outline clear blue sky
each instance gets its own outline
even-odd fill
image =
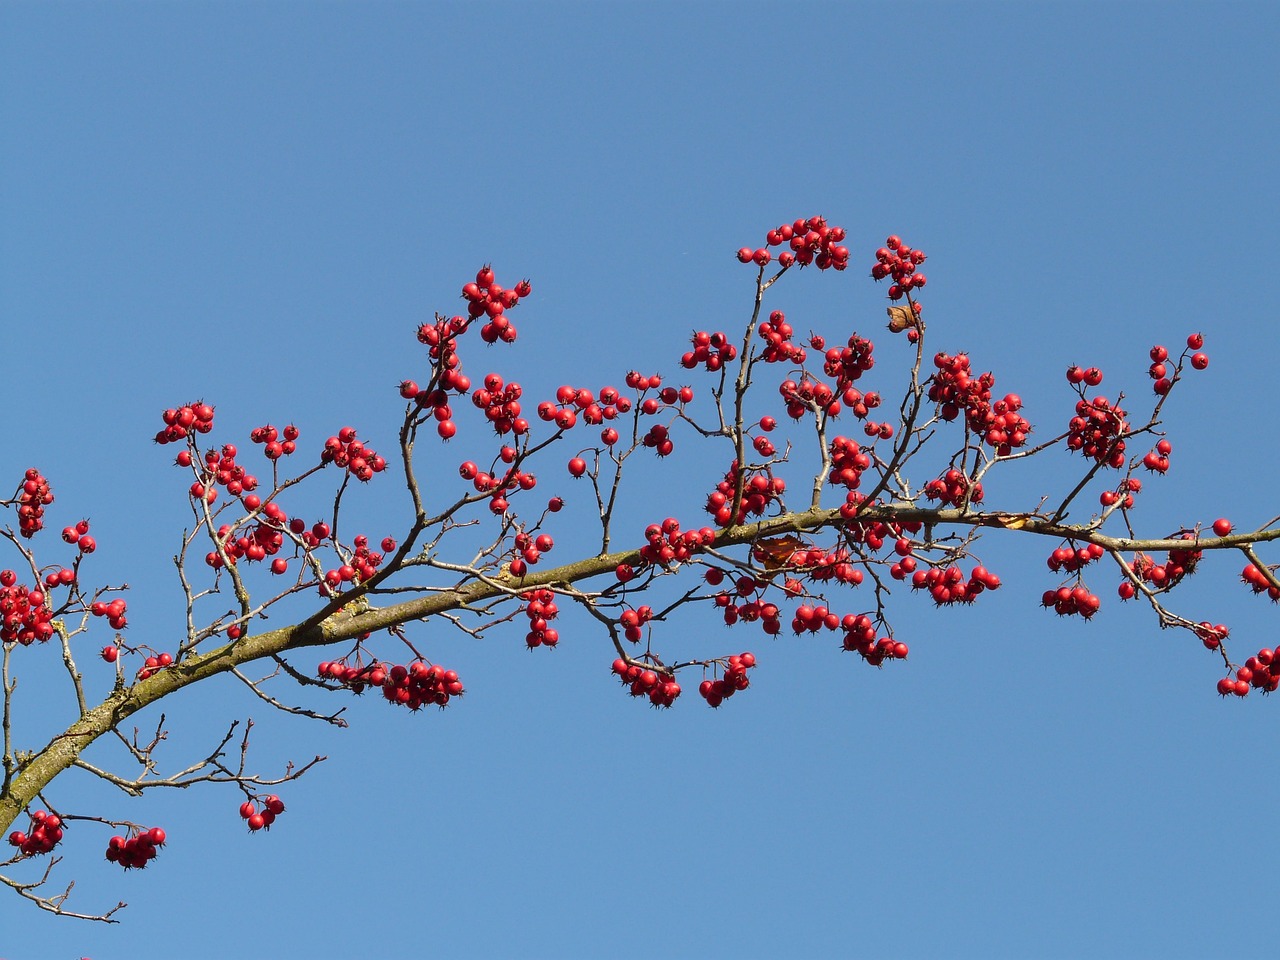
[[[503,279],[533,278],[516,348],[477,359],[547,394],[562,381],[619,379],[631,367],[673,374],[691,329],[736,329],[749,313],[750,275],[730,254],[779,222],[820,212],[848,228],[854,264],[846,274],[789,276],[774,300],[801,329],[880,331],[884,292],[863,275],[872,251],[893,231],[930,253],[927,313],[936,349],[964,350],[1024,400],[1044,437],[1070,417],[1067,364],[1099,364],[1115,389],[1146,399],[1146,349],[1203,329],[1212,363],[1168,405],[1174,470],[1149,484],[1136,519],[1153,536],[1225,514],[1245,526],[1276,515],[1271,277],[1278,253],[1275,13],[1265,5],[1091,4],[52,4],[0,6],[0,305],[5,341],[3,482],[39,465],[56,487],[51,527],[89,515],[101,545],[89,572],[130,586],[131,638],[172,647],[181,616],[171,558],[185,517],[185,483],[151,441],[161,409],[200,395],[218,406],[220,439],[246,443],[250,427],[295,420],[313,442],[348,421],[388,452],[394,447],[398,380],[424,370],[412,332],[488,260]],[[412,716],[370,698],[350,703],[347,732],[268,713],[227,682],[166,705],[170,763],[189,762],[235,716],[259,720],[253,756],[264,771],[323,752],[332,759],[284,793],[290,808],[269,836],[245,836],[230,788],[130,800],[69,777],[50,794],[58,806],[165,825],[172,840],[152,869],[126,875],[100,861],[107,834],[77,825],[63,865],[83,909],[130,901],[119,927],[56,921],[0,896],[0,957],[31,958],[525,956],[1194,957],[1272,953],[1276,701],[1217,699],[1218,665],[1193,639],[1114,599],[1114,573],[1094,576],[1105,607],[1094,622],[1062,621],[1038,607],[1050,544],[987,537],[982,557],[1006,583],[971,609],[935,611],[923,597],[894,596],[895,628],[913,646],[910,662],[875,671],[826,640],[725,631],[708,615],[665,627],[664,649],[698,655],[757,651],[754,687],[715,713],[690,694],[665,714],[628,700],[608,678],[609,645],[589,624],[567,617],[560,650],[527,654],[515,627],[478,642],[430,625],[413,632],[428,654],[461,671],[469,696],[443,713]],[[1240,658],[1274,640],[1275,611],[1236,584],[1240,562],[1223,558],[1174,594],[1178,611],[1232,625]],[[670,462],[648,466],[622,527],[633,535],[668,512],[693,521],[718,467],[687,436]],[[1060,455],[1003,480],[994,499],[1016,508],[1053,493],[1080,464]],[[404,507],[388,482],[352,504],[372,534],[391,532]],[[34,744],[67,716],[54,699],[24,722]],[[868,382],[896,393],[893,345]],[[443,478],[473,449],[460,440],[438,453]],[[568,510],[557,551],[575,543]],[[108,681],[86,656],[91,687]]]

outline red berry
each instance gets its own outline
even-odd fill
[[[1219,518],[1213,522],[1212,527],[1215,534],[1221,537],[1225,537],[1229,535],[1233,528],[1231,522],[1225,518]]]

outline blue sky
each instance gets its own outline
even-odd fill
[[[1167,409],[1174,469],[1148,484],[1135,520],[1152,536],[1227,514],[1243,527],[1275,517],[1268,278],[1278,248],[1272,10],[1261,5],[115,4],[0,6],[0,309],[7,337],[5,477],[37,465],[54,483],[51,530],[89,515],[100,544],[89,574],[129,586],[130,637],[164,647],[182,622],[171,558],[187,518],[185,483],[151,441],[163,408],[200,396],[218,405],[218,438],[246,446],[251,427],[294,420],[312,442],[349,422],[389,453],[400,410],[394,384],[426,369],[412,333],[487,261],[506,279],[533,278],[517,345],[470,361],[520,378],[531,396],[589,377],[617,381],[632,367],[703,385],[676,367],[691,329],[739,329],[750,312],[751,276],[731,255],[778,223],[820,213],[849,230],[850,271],[786,277],[770,296],[799,329],[877,337],[872,387],[897,393],[904,347],[881,333],[884,293],[863,272],[889,232],[930,253],[925,305],[934,349],[967,350],[1047,438],[1071,416],[1067,364],[1102,366],[1109,385],[1145,402],[1147,349],[1203,329],[1211,367],[1180,387]],[[227,787],[131,800],[68,776],[49,795],[61,807],[165,825],[172,840],[151,869],[126,875],[100,861],[107,835],[78,824],[62,864],[83,909],[130,901],[118,927],[57,921],[0,898],[0,957],[414,956],[424,948],[457,956],[1264,956],[1273,894],[1274,701],[1217,699],[1218,664],[1195,640],[1114,599],[1114,573],[1093,576],[1105,606],[1093,623],[1060,620],[1037,606],[1051,544],[988,536],[981,554],[1006,585],[968,610],[942,610],[902,592],[890,609],[912,657],[877,672],[823,639],[728,631],[700,612],[663,628],[664,649],[701,656],[756,651],[753,688],[713,713],[691,691],[663,714],[627,699],[609,678],[610,645],[590,624],[567,616],[559,650],[527,653],[515,626],[477,641],[429,624],[412,631],[426,653],[461,672],[469,695],[443,713],[410,716],[369,697],[350,703],[345,732],[267,713],[227,682],[165,704],[171,763],[189,762],[235,717],[255,717],[254,756],[265,773],[321,752],[331,760],[282,792],[290,808],[268,836],[245,836]],[[634,536],[669,512],[692,523],[724,466],[686,435],[669,462],[641,462],[620,529]],[[1239,561],[1213,558],[1171,598],[1179,612],[1231,625],[1240,659],[1272,641],[1275,612],[1238,585]],[[1028,508],[1078,474],[1080,463],[1054,452],[995,485],[993,503]],[[32,743],[65,723],[67,706],[26,650]],[[388,484],[360,491],[351,508],[372,535],[396,531],[407,507]],[[448,493],[459,461],[493,446],[476,428],[447,447],[426,443]],[[573,503],[555,532],[558,558],[591,541]],[[554,455],[540,487],[574,494]],[[41,557],[65,561],[52,531]],[[86,656],[90,686],[110,681]],[[319,486],[298,509],[324,509]]]

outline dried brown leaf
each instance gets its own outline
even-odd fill
[[[891,332],[898,333],[903,331],[916,324],[916,318],[914,312],[910,307],[896,306],[888,306],[887,311],[889,318],[888,328]]]

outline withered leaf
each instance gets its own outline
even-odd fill
[[[1022,529],[1033,516],[1030,514],[997,514],[991,517],[994,524],[1006,529],[1011,529],[1015,530]]]
[[[762,564],[766,570],[772,571],[785,567],[795,553],[807,545],[801,539],[791,535],[785,535],[777,538],[761,540],[754,545],[754,552],[756,557]]]
[[[889,318],[888,329],[895,333],[901,332],[916,324],[915,314],[910,307],[898,306],[888,306],[887,311]]]

